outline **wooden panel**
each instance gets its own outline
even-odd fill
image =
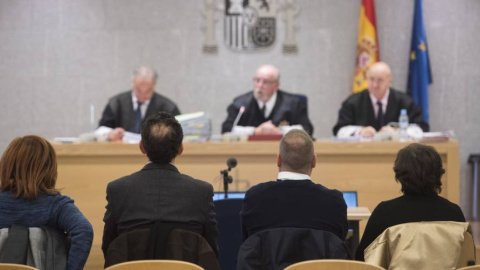
[[[89,264],[99,265],[101,256],[100,248],[103,231],[103,218],[106,202],[106,187],[109,182],[139,170],[146,164],[147,158],[139,151],[138,146],[113,143],[104,143],[100,144],[54,144],[58,158],[58,170],[59,174],[57,185],[64,195],[70,196],[92,224],[95,232],[92,254]],[[407,143],[392,142],[340,143],[323,140],[314,142],[318,160],[317,165],[312,174],[313,181],[343,191],[358,191],[359,205],[373,210],[379,202],[401,196],[400,185],[394,180],[393,165],[398,150],[407,145]],[[221,170],[226,168],[226,160],[230,157],[237,157],[238,167],[231,171],[234,181],[230,187],[230,191],[243,191],[256,184],[276,179],[278,171],[276,164],[276,157],[278,150],[278,142],[240,142],[232,143],[210,142],[208,143],[194,143],[184,144],[184,154],[176,159],[176,164],[180,172],[211,183],[218,192],[224,187],[218,177]],[[459,203],[459,176],[458,141],[431,144],[441,155],[447,172],[442,180],[443,188],[442,195],[455,203]],[[362,220],[360,227],[362,232],[366,222]]]

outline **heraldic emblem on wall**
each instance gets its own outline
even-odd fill
[[[223,11],[224,19],[223,34],[226,46],[237,51],[253,51],[270,47],[275,43],[277,32],[277,13],[283,10],[286,32],[284,46],[284,51],[289,52],[296,52],[296,45],[294,32],[295,18],[298,14],[298,10],[295,6],[294,0],[285,0],[283,5],[279,5],[276,0],[225,0],[223,4],[217,5],[215,0],[205,0],[205,9],[202,13],[205,19],[205,35],[204,52],[216,52],[217,46],[215,39],[215,24],[217,20],[215,14],[218,11]]]
[[[227,46],[235,50],[254,50],[269,47],[274,43],[276,36],[276,15],[277,11],[276,0],[225,0],[224,38]]]

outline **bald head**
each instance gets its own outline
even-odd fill
[[[382,99],[389,88],[392,80],[391,72],[390,68],[386,63],[382,62],[377,62],[371,66],[367,72],[368,87],[368,91],[378,100]]]
[[[154,88],[157,78],[157,74],[151,67],[143,66],[135,70],[133,80],[133,91],[139,102],[143,103],[151,98],[154,92]]]
[[[271,65],[264,65],[257,69],[255,74],[254,81],[254,94],[256,98],[266,103],[278,89],[279,85],[279,70],[275,66]]]
[[[288,171],[306,174],[310,175],[313,167],[315,167],[316,159],[316,155],[315,157],[313,142],[310,136],[303,130],[291,130],[285,135],[281,141],[279,150],[279,154],[277,164],[281,171]]]
[[[263,65],[257,69],[256,74],[259,74],[271,76],[273,79],[278,80],[279,78],[279,69],[272,65]]]

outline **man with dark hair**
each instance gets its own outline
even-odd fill
[[[180,173],[175,165],[175,158],[183,153],[183,131],[177,120],[170,114],[162,112],[149,117],[142,127],[142,139],[139,145],[141,152],[147,155],[150,161],[142,170],[109,183],[107,187],[107,204],[104,219],[105,224],[103,238],[102,249],[105,255],[110,244],[117,236],[137,228],[144,228],[158,221],[183,225],[182,229],[187,229],[201,234],[207,241],[215,253],[218,255],[217,239],[218,234],[213,203],[213,188],[210,184]]]
[[[316,157],[312,139],[304,130],[291,130],[284,136],[280,144],[279,153],[277,157],[277,165],[279,169],[278,180],[264,183],[254,186],[247,191],[243,204],[241,214],[243,234],[244,239],[262,230],[284,227],[307,228],[327,231],[332,233],[344,240],[348,231],[347,216],[347,207],[341,192],[329,189],[320,184],[313,183],[310,177],[312,170],[316,164]]]

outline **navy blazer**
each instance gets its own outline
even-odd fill
[[[347,213],[347,207],[341,192],[337,190],[331,190],[320,184],[316,184],[309,180],[278,180],[259,184],[249,189],[245,196],[241,213],[243,236],[244,240],[256,233],[268,229],[285,227],[304,228],[327,231],[332,233],[344,241],[348,230]]]
[[[135,113],[133,109],[132,96],[132,90],[118,94],[111,98],[105,108],[102,117],[99,122],[99,126],[104,126],[112,128],[121,127],[130,132],[135,132]],[[157,93],[154,93],[148,106],[145,116],[142,121],[142,123],[150,116],[158,112],[162,111],[170,113],[175,116],[181,114],[176,104],[166,97]]]
[[[367,126],[375,127],[376,120],[368,89],[361,92],[353,94],[344,101],[338,115],[338,120],[336,124],[333,128],[333,134],[337,136],[337,133],[342,127],[350,125]],[[417,106],[409,96],[397,90],[390,88],[390,93],[388,98],[388,102],[385,114],[385,123],[394,122],[398,122],[401,109],[406,109],[409,117],[409,122],[417,124],[426,132],[429,131],[429,124],[423,121],[423,116],[421,108]]]
[[[297,95],[278,90],[277,93],[277,98],[273,109],[269,117],[265,118],[260,109],[253,95],[253,91],[251,91],[235,98],[232,104],[229,105],[227,109],[228,114],[227,118],[222,125],[222,133],[229,132],[232,130],[234,121],[238,114],[241,107],[244,106],[245,110],[238,122],[238,126],[252,126],[256,127],[269,120],[271,120],[276,127],[281,124],[292,125],[302,125],[306,132],[311,135],[313,134],[313,127],[308,116],[307,100],[305,96]]]
[[[105,224],[104,229],[102,248],[105,255],[109,245],[117,236],[134,229],[150,226],[157,221],[184,223],[198,228],[201,235],[208,241],[214,252],[218,255],[217,239],[218,233],[213,201],[213,188],[211,184],[180,173],[176,167],[170,163],[164,164],[148,163],[142,170],[109,183],[107,187],[107,204],[104,219]]]

